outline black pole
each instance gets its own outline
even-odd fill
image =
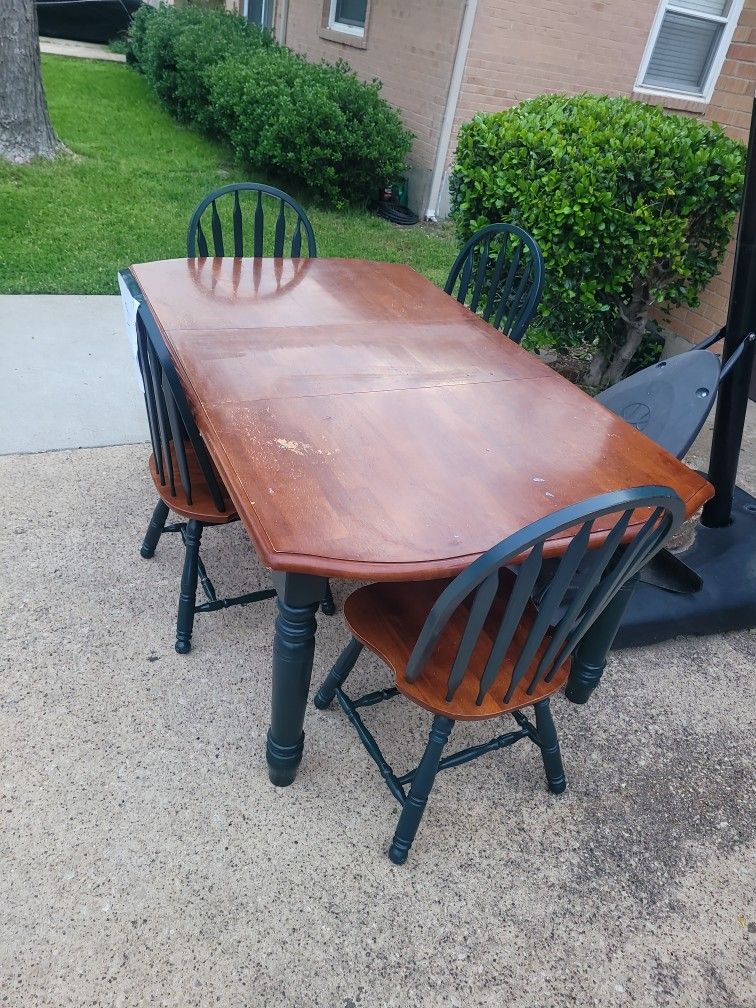
[[[703,507],[702,524],[709,527],[724,527],[731,523],[733,497],[748,402],[750,381],[754,360],[754,344],[750,344],[723,384],[718,396],[709,466],[709,479],[715,489],[715,496]],[[724,342],[723,363],[731,356],[747,334],[756,329],[756,99],[754,99],[750,130],[744,190],[736,246],[735,259]]]

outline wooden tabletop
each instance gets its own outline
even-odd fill
[[[183,259],[137,265],[131,269],[165,337],[207,445],[264,563],[273,569],[370,580],[422,579],[455,574],[493,544],[549,512],[599,493],[647,484],[673,486],[691,515],[712,493],[709,483],[406,266],[353,260]],[[567,540],[553,543],[553,554],[563,551]]]

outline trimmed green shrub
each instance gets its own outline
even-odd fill
[[[134,59],[162,104],[181,122],[210,131],[212,124],[208,116],[209,111],[208,76],[217,64],[233,55],[240,56],[274,45],[270,34],[257,26],[248,23],[238,15],[204,6],[177,8],[162,5],[156,9],[143,6],[134,17],[129,34]]]
[[[653,305],[697,305],[700,291],[716,274],[729,241],[743,186],[745,151],[743,145],[727,137],[719,127],[624,98],[546,95],[497,114],[477,116],[460,130],[452,183],[453,212],[462,239],[490,221],[515,221],[533,234],[543,251],[548,278],[534,339],[542,346],[594,346],[587,382],[592,385],[611,384],[621,378],[647,332]]]
[[[144,48],[150,19],[156,15],[156,9],[144,2],[134,14],[131,19],[126,37],[126,52],[127,62],[133,64],[142,69],[140,64],[144,54]]]
[[[380,82],[363,83],[345,62],[312,64],[290,50],[275,43],[267,32],[246,23],[241,17],[196,6],[179,9],[163,6],[156,9],[143,7],[133,19],[129,35],[130,58],[139,66],[161,103],[180,121],[215,134],[227,142],[242,162],[307,189],[329,203],[366,202],[379,188],[403,173],[412,138],[395,110],[380,97]]]
[[[282,46],[260,58],[230,58],[215,68],[210,76],[211,119],[240,159],[311,188],[332,205],[368,200],[382,183],[402,174],[411,140],[396,111],[379,97],[380,83],[363,84],[345,63],[314,65]]]

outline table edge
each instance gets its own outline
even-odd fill
[[[441,559],[409,562],[347,561],[310,554],[283,553],[272,550],[263,529],[255,529],[248,515],[237,508],[237,512],[256,548],[262,563],[270,570],[360,581],[418,581],[454,577],[480,557],[479,552]],[[684,503],[686,519],[692,517],[715,492],[707,481],[704,486]],[[544,558],[561,557],[571,541],[571,536],[549,540],[544,549]],[[630,542],[643,525],[640,521],[629,525],[622,542]],[[598,532],[589,537],[590,548],[599,547],[605,540],[609,532]],[[235,494],[229,486],[229,492],[236,503]]]

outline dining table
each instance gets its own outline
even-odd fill
[[[144,263],[129,267],[139,298],[162,332],[203,439],[253,545],[277,589],[267,761],[271,781],[282,786],[293,782],[303,755],[305,714],[316,643],[316,614],[330,578],[351,581],[411,581],[453,577],[497,542],[557,509],[606,492],[647,485],[673,487],[690,517],[714,492],[706,480],[444,292],[408,265],[348,259],[194,258]],[[585,702],[599,682],[632,588],[630,584],[603,612],[575,654],[566,694],[576,703]],[[561,556],[571,541],[566,533],[548,544],[546,555]],[[592,537],[599,544],[608,529],[597,522]],[[640,512],[627,530],[630,537],[646,516]]]

